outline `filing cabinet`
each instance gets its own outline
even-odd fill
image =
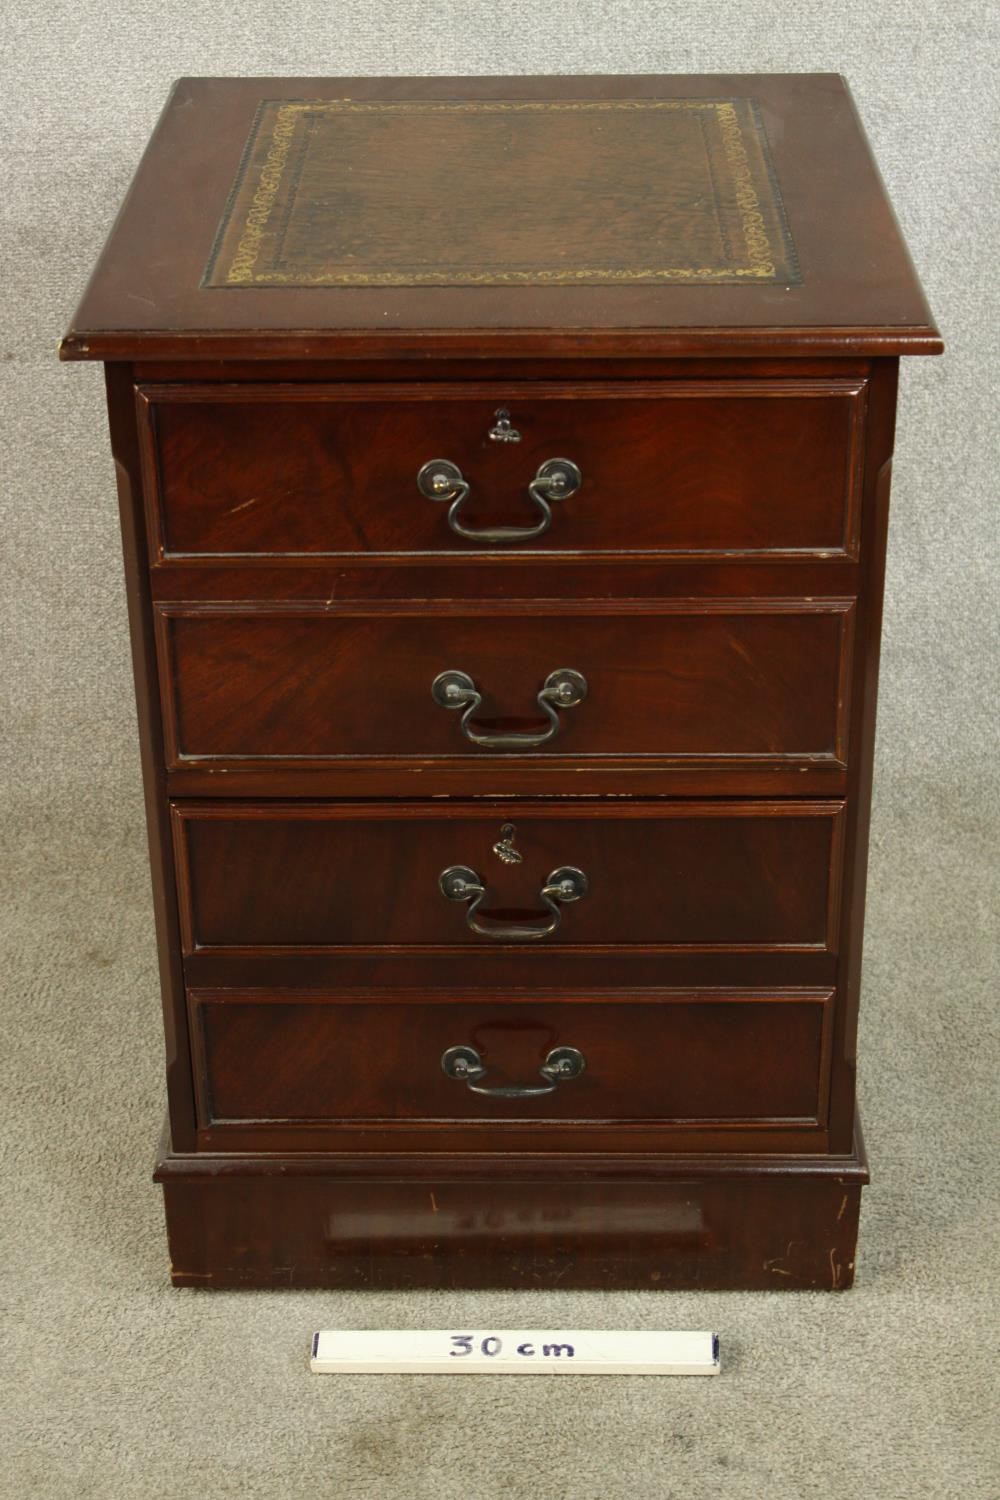
[[[849,1287],[867,1165],[855,1108],[855,1058],[882,591],[898,358],[941,348],[843,81],[830,75],[729,77],[183,80],[174,89],[61,353],[104,362],[123,531],[165,1017],[169,1117],[158,1160],[175,1283],[189,1285]]]

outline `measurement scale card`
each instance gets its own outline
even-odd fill
[[[310,1367],[314,1373],[457,1374],[568,1374],[715,1375],[720,1373],[719,1335],[708,1331],[599,1331],[489,1330],[326,1330],[314,1334]]]

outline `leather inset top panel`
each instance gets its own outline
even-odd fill
[[[752,98],[572,100],[263,100],[257,112],[202,285],[210,287],[682,284],[799,282],[800,277],[758,111]]]

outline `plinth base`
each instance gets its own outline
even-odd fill
[[[861,1188],[869,1180],[860,1131],[849,1157],[526,1157],[474,1155],[421,1157],[264,1157],[163,1154],[154,1175],[163,1188],[174,1284],[211,1287],[482,1288],[846,1289],[853,1283]]]

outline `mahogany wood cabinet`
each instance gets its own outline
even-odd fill
[[[181,80],[173,90],[61,353],[104,362],[123,532],[165,1015],[169,1121],[158,1161],[175,1283],[195,1285],[848,1288],[866,1160],[855,1110],[855,1055],[882,592],[898,358],[942,349],[843,80],[833,75]]]

